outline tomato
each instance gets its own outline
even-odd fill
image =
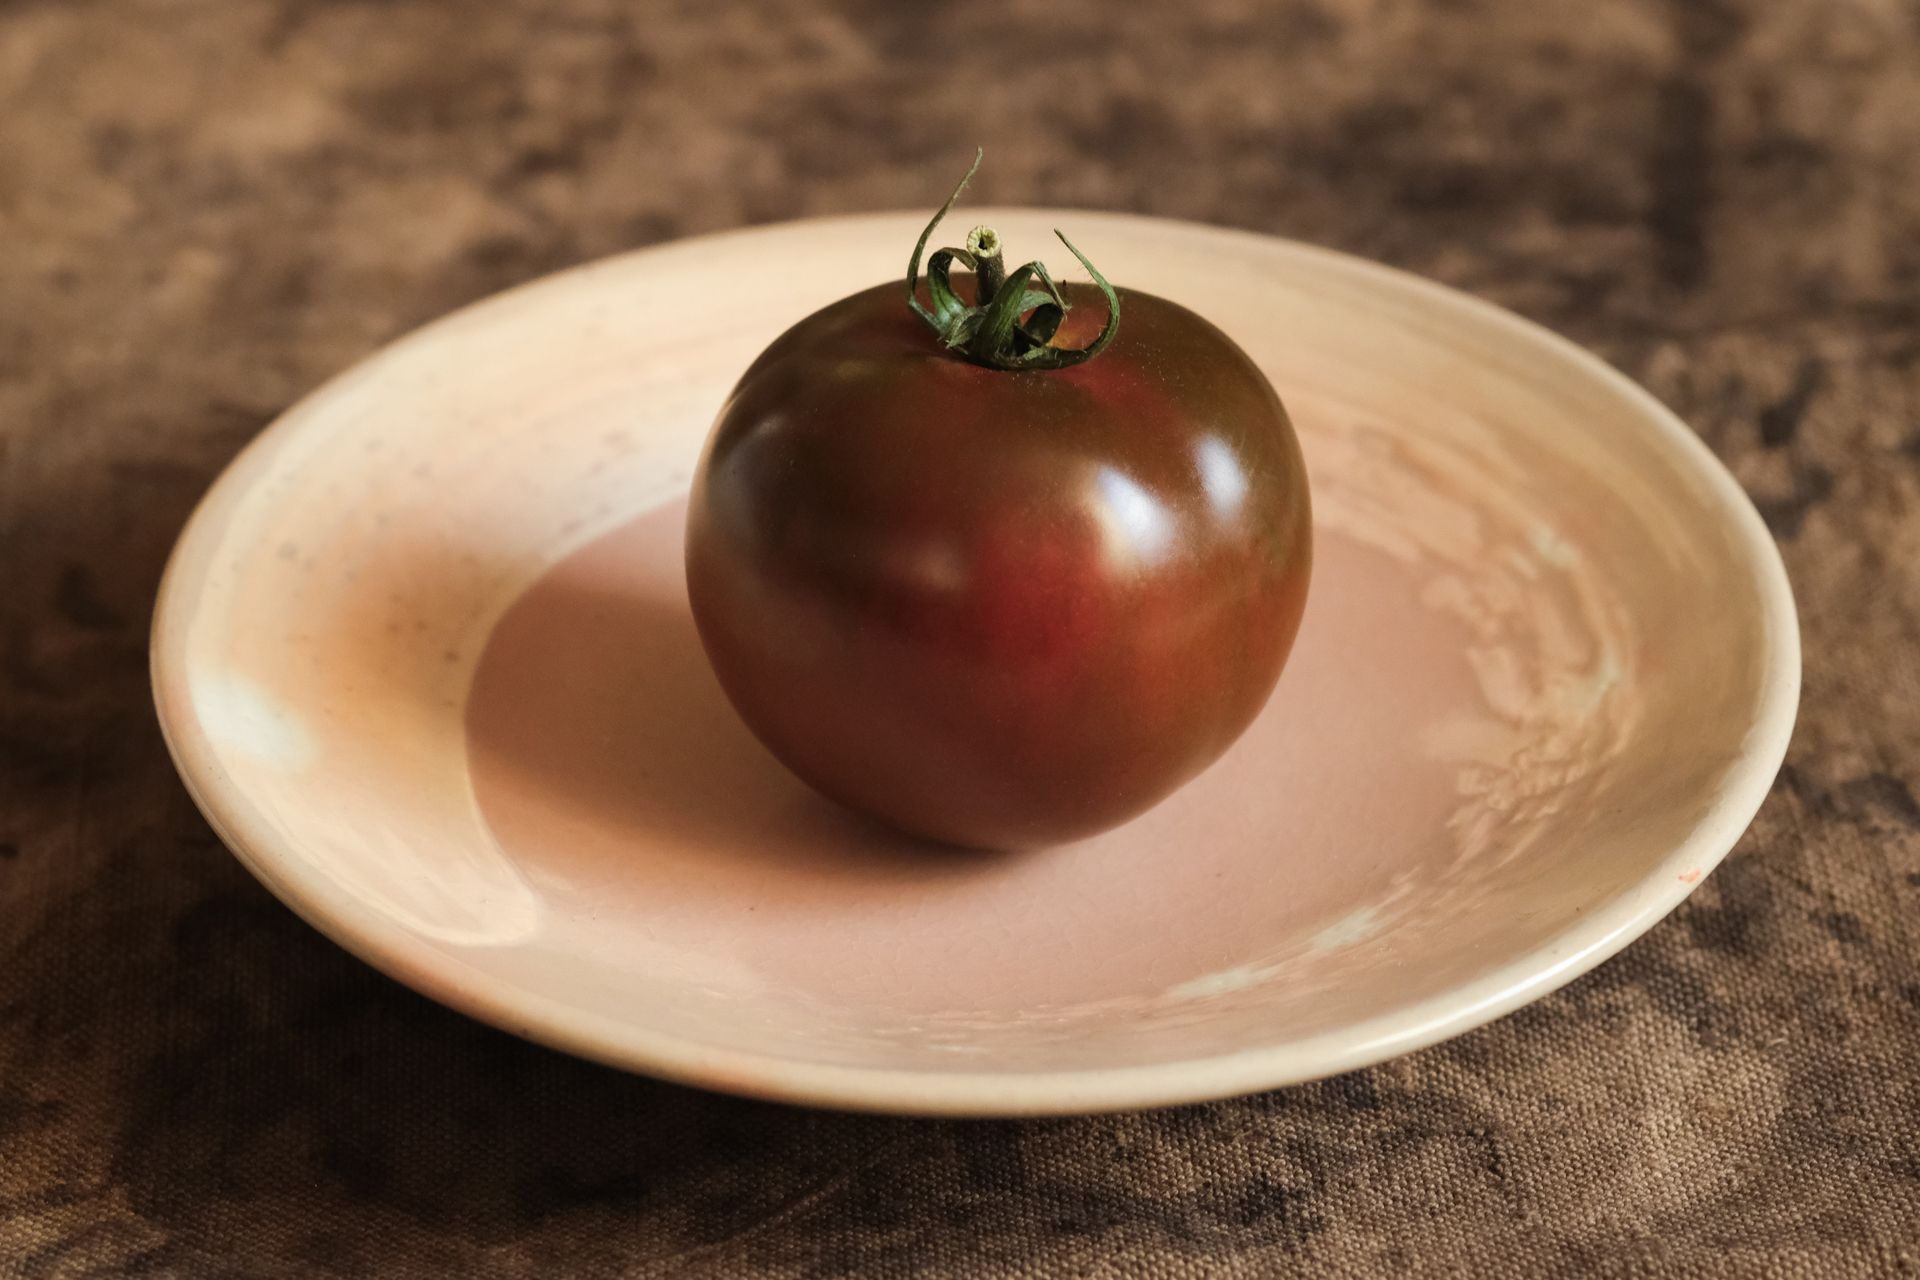
[[[1145,293],[1072,285],[1025,297],[1037,319],[998,348],[1001,358],[1038,367],[994,367],[952,341],[991,321],[930,267],[936,282],[911,308],[898,285],[876,287],[836,302],[792,326],[748,368],[721,411],[696,474],[687,524],[687,586],[697,627],[718,679],[747,724],[787,767],[824,794],[921,836],[988,849],[1028,847],[1094,834],[1148,808],[1213,762],[1251,723],[1277,682],[1304,609],[1311,559],[1309,498],[1299,445],[1279,398],[1254,364],[1222,331],[1179,305]],[[1039,277],[1023,268],[1008,278],[985,253],[942,251],[1005,289]],[[976,230],[969,248],[995,247],[993,235]],[[1105,310],[1105,341],[1087,342]]]

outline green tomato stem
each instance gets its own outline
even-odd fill
[[[996,232],[990,227],[982,225],[975,228],[969,233],[965,245],[967,252],[974,258],[976,306],[986,307],[1004,284],[1006,276],[1001,242]]]
[[[1008,272],[1004,265],[1000,236],[990,227],[978,226],[968,235],[964,248],[942,248],[926,259],[930,306],[919,301],[920,267],[927,243],[980,166],[984,150],[977,150],[972,166],[923,231],[911,256],[907,280],[907,304],[933,329],[945,346],[984,366],[1007,370],[1046,370],[1067,368],[1095,357],[1110,344],[1118,330],[1120,307],[1117,291],[1061,231],[1054,232],[1087,271],[1107,301],[1107,319],[1100,334],[1084,348],[1056,347],[1050,342],[1071,306],[1043,264],[1036,260]],[[952,288],[949,271],[956,261],[975,273],[975,299],[970,306]]]

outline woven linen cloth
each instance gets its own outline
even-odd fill
[[[655,1276],[1894,1275],[1920,1268],[1920,10],[1900,0],[1449,0],[727,4],[604,0],[7,0],[0,4],[0,1276]],[[145,634],[163,557],[197,496],[248,439],[305,390],[422,320],[548,270],[685,234],[814,214],[934,205],[978,142],[990,151],[974,199],[1122,209],[1290,235],[1402,266],[1507,305],[1594,348],[1670,404],[1733,469],[1783,546],[1805,630],[1805,696],[1786,770],[1736,853],[1670,918],[1593,974],[1491,1026],[1373,1070],[1235,1101],[1123,1116],[1006,1123],[856,1117],[740,1101],[623,1075],[520,1042],[443,1010],[357,963],[299,922],[240,868],[195,813],[165,756],[148,702]]]

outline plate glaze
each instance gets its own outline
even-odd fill
[[[1255,727],[1211,770],[1146,816],[1098,839],[1016,856],[958,852],[908,841],[821,801],[783,771],[738,723],[704,664],[686,607],[679,544],[685,489],[713,415],[735,376],[781,328],[856,285],[888,277],[920,229],[913,214],[810,222],[689,241],[593,264],[513,290],[424,328],[331,382],[271,426],[216,484],[181,539],[163,587],[154,640],[155,693],[170,745],[196,801],[246,864],[302,915],[365,959],[438,1000],[520,1034],[607,1062],[720,1089],[852,1108],[974,1114],[1073,1112],[1194,1100],[1309,1079],[1402,1053],[1487,1021],[1591,968],[1667,913],[1734,844],[1782,761],[1798,694],[1799,657],[1792,601],[1776,550],[1748,500],[1695,437],[1641,389],[1560,338],[1464,295],[1341,255],[1241,233],[1115,215],[987,211],[1016,253],[1061,226],[1126,284],[1181,300],[1231,333],[1273,378],[1298,425],[1314,489],[1317,561],[1307,614],[1282,684]]]

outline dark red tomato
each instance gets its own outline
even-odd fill
[[[1310,570],[1310,507],[1300,449],[1279,399],[1250,359],[1216,327],[1181,306],[1141,292],[1123,293],[1124,322],[1099,356],[1065,369],[1011,371],[977,364],[943,347],[892,284],[847,297],[794,325],[753,363],[722,410],[695,479],[688,523],[687,574],[693,613],[715,672],[746,722],[785,765],[826,795],[913,832],[964,845],[1010,849],[1088,836],[1145,810],[1214,761],[1247,727],[1274,688],[1301,619]],[[1095,289],[1070,286],[1065,342],[1106,310]]]

